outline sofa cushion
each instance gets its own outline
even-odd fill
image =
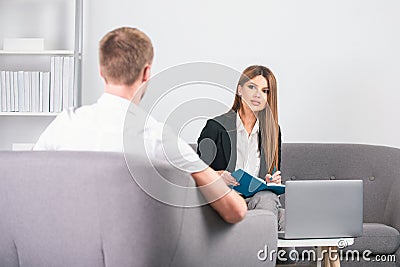
[[[375,223],[363,223],[363,234],[361,237],[355,238],[355,241],[353,245],[348,247],[347,249],[352,250],[356,250],[360,251],[369,250],[374,254],[391,254],[395,253],[398,248],[400,244],[400,235],[398,231],[394,228],[383,224]]]

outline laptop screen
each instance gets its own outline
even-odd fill
[[[304,238],[325,238],[356,237],[362,235],[363,211],[363,185],[362,180],[307,180],[303,181],[286,181],[285,206],[285,238],[291,238],[295,239]]]

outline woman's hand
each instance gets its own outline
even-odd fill
[[[281,172],[280,171],[276,171],[271,177],[271,174],[267,174],[265,178],[266,182],[269,183],[281,184],[281,174],[280,176]]]
[[[224,182],[229,186],[230,185],[236,186],[239,185],[239,184],[233,176],[232,177],[230,172],[221,170],[222,171],[216,171],[218,174],[219,175],[223,178]]]

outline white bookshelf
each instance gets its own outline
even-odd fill
[[[14,51],[0,50],[0,55],[68,55],[73,56],[75,52],[71,50],[52,50],[34,51]]]
[[[68,69],[70,75],[58,76],[58,79],[63,81],[72,76],[68,81],[68,86],[73,86],[73,90],[70,90],[67,99],[73,99],[73,104],[68,106],[80,107],[81,103],[81,72],[83,41],[83,0],[17,0],[13,1],[5,1],[1,4],[0,13],[0,72],[31,74],[39,73],[42,78],[42,73],[51,75],[52,70],[56,69],[52,62],[53,58],[59,57],[63,58],[62,62],[70,62]],[[44,101],[39,103],[39,109],[36,103],[34,110],[31,104],[37,101],[37,86],[35,90],[35,101],[29,96],[31,103],[27,108],[26,99],[17,103],[24,103],[25,107],[16,109],[17,97],[14,92],[14,109],[9,107],[9,92],[7,86],[6,99],[7,103],[1,102],[0,117],[0,150],[12,150],[13,144],[30,144],[35,143],[42,132],[60,112],[37,112],[44,102],[47,96],[43,97],[43,93],[39,93],[39,98]],[[44,50],[31,50],[27,49],[22,51],[4,50],[3,40],[9,38],[44,38]],[[4,96],[4,92],[0,92],[0,102]],[[39,85],[41,89],[42,81],[40,77]],[[26,86],[23,81],[24,87],[20,90],[24,91]],[[19,88],[19,78],[17,86],[11,88]],[[25,112],[30,109],[36,112]],[[69,64],[65,63],[63,69]],[[24,111],[11,111],[15,109]],[[0,85],[0,89],[6,86]],[[65,108],[62,104],[61,110]],[[68,61],[63,60],[68,57]],[[35,85],[37,80],[35,77]]]
[[[40,116],[47,117],[54,117],[61,113],[55,112],[52,113],[48,112],[0,112],[0,116],[25,116],[30,117],[28,116],[35,117],[42,117]]]
[[[13,75],[11,72],[17,72],[21,71],[28,72],[27,76],[35,72],[45,73],[48,72],[52,74],[54,69],[55,73],[52,78],[54,83],[49,82],[50,89],[48,95],[53,94],[56,100],[50,99],[49,110],[44,111],[44,116],[49,116],[48,113],[53,111],[53,107],[57,106],[54,112],[64,108],[73,106],[77,107],[81,105],[81,71],[83,28],[83,0],[59,0],[55,2],[44,0],[19,0],[4,4],[4,8],[0,11],[0,15],[7,24],[11,23],[13,27],[11,31],[6,25],[0,26],[0,71],[10,72],[5,75]],[[6,38],[27,38],[33,36],[41,36],[44,40],[45,48],[52,48],[44,50],[6,50],[2,49],[1,42]],[[27,107],[18,109],[12,106],[17,103],[14,99],[15,104],[7,104],[6,109],[4,102],[0,104],[0,116],[28,116],[27,109],[33,112],[34,116],[38,116],[38,109],[36,105],[33,109],[30,103]],[[39,15],[26,15],[27,21],[21,22],[16,19],[27,12],[28,6],[36,9],[39,13],[44,12]],[[70,6],[68,13],[62,14],[69,18],[64,21],[57,21],[57,16],[50,12],[56,12],[64,13],[66,5]],[[41,30],[39,25],[48,25],[51,24],[54,30],[50,33]],[[54,67],[54,58],[61,58],[61,66]],[[58,94],[63,94],[62,99],[67,96],[65,103],[59,100]],[[6,95],[8,103],[10,103],[8,96],[3,88],[0,96]],[[61,91],[71,87],[71,89],[67,89],[70,93],[65,93]],[[7,93],[15,96],[15,92],[10,92],[9,88]],[[65,28],[68,28],[69,34],[64,34]],[[54,88],[52,84],[58,84],[57,82],[62,83]],[[44,82],[41,73],[40,84]],[[18,89],[20,82],[24,79],[18,79]],[[67,65],[67,72],[63,71]],[[50,22],[47,18],[53,18]],[[0,86],[4,88],[4,82]],[[37,27],[30,27],[35,24]],[[54,75],[58,77],[53,79]],[[12,82],[15,83],[15,77]],[[25,112],[17,112],[21,110]],[[63,64],[65,62],[72,62]]]

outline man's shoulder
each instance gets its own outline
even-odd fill
[[[149,114],[143,109],[135,105],[131,105],[128,109],[125,117],[124,124],[124,131],[127,135],[127,133],[138,136],[142,136],[146,139],[157,140],[161,139],[164,130],[164,124],[155,119],[151,114]]]
[[[63,110],[57,117],[63,120],[68,121],[73,121],[77,119],[93,115],[95,112],[95,105],[84,105],[86,106],[76,107],[71,107]]]

